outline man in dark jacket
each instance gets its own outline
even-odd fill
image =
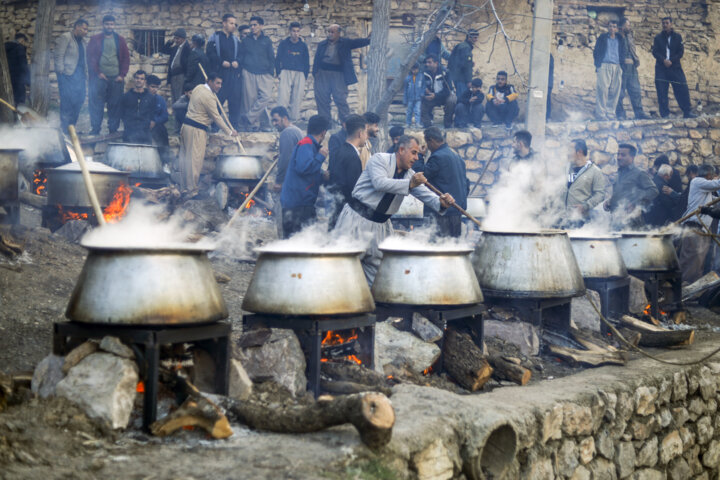
[[[273,76],[275,69],[275,57],[272,42],[262,31],[264,24],[263,18],[254,15],[250,20],[251,34],[244,38],[241,45],[242,86],[243,84],[242,106],[246,116],[242,119],[246,126],[252,126],[254,130],[258,130],[262,121],[265,126],[269,125],[269,117],[267,109],[272,100]]]
[[[306,226],[314,222],[316,218],[315,206],[320,186],[326,178],[326,173],[322,169],[322,165],[328,154],[328,148],[321,146],[329,126],[329,120],[319,115],[309,118],[307,134],[296,146],[291,158],[282,187],[281,196],[283,223],[283,238],[288,238]]]
[[[613,185],[612,197],[604,203],[604,209],[613,212],[613,226],[620,229],[625,228],[643,228],[642,212],[647,209],[658,194],[658,190],[650,177],[646,172],[639,169],[634,165],[634,160],[637,150],[633,145],[624,143],[618,146],[617,162],[618,166],[617,178]]]
[[[458,99],[462,97],[463,93],[470,90],[474,65],[472,52],[474,44],[477,40],[478,36],[478,30],[472,29],[468,31],[465,40],[454,47],[448,62],[448,70],[449,76],[455,87],[456,94]]]
[[[455,204],[464,209],[467,208],[467,198],[469,190],[469,184],[467,179],[465,162],[446,144],[441,131],[438,127],[431,127],[424,130],[425,141],[431,153],[425,165],[424,173],[428,182],[443,192],[449,193],[455,200]],[[440,215],[426,205],[424,209],[424,215],[432,219],[438,226],[438,234],[442,236],[459,237],[461,233],[461,214],[456,208],[448,209],[444,215]]]
[[[620,93],[616,109],[616,115],[618,119],[626,118],[623,102],[625,92],[626,90],[634,112],[634,119],[648,119],[643,110],[641,98],[642,92],[639,80],[638,69],[640,62],[636,49],[633,31],[629,20],[624,16],[620,21],[619,25],[621,34],[624,36],[626,45],[625,58],[621,60],[622,77]]]
[[[348,86],[357,83],[357,79],[352,60],[352,50],[367,46],[370,42],[370,38],[358,39],[352,39],[341,37],[342,29],[338,24],[328,26],[327,39],[319,43],[315,55],[312,70],[314,78],[314,91],[318,114],[331,120],[331,96],[334,101],[337,109],[340,123],[351,113],[347,104]]]
[[[424,55],[421,56],[420,60],[424,63],[425,58],[429,55],[433,54],[439,59],[449,60],[451,53],[446,49],[438,35],[436,35],[426,48]]]
[[[169,147],[169,138],[167,129],[165,125],[169,118],[166,100],[158,92],[161,82],[157,76],[153,75],[148,75],[146,82],[148,91],[153,98],[155,106],[154,114],[150,123],[151,136],[154,144],[157,145],[163,163],[168,163],[171,159]]]
[[[205,42],[204,37],[200,34],[194,34],[191,39],[191,50],[188,56],[183,91],[187,93],[191,91],[198,85],[204,84],[206,80],[200,67],[201,65],[206,74],[210,72],[210,61],[203,49]]]
[[[660,116],[664,118],[669,115],[668,93],[670,84],[672,84],[674,96],[683,113],[685,118],[692,118],[696,116],[691,111],[690,97],[686,78],[680,61],[684,54],[684,48],[682,36],[674,31],[672,21],[668,16],[662,19],[662,32],[655,37],[652,48],[652,53],[656,60],[655,73],[655,83],[658,100]]]
[[[611,20],[608,26],[608,32],[600,35],[597,40],[593,53],[594,62],[597,74],[595,118],[599,120],[611,120],[615,118],[615,113],[622,84],[622,70],[620,64],[625,60],[626,52],[625,39],[619,34],[617,21]]]
[[[124,128],[123,141],[129,143],[148,144],[152,144],[151,123],[156,114],[156,102],[154,95],[150,94],[145,87],[146,83],[146,73],[142,70],[137,70],[133,76],[134,83],[134,87],[122,96],[120,109]]]
[[[673,169],[669,164],[662,164],[652,180],[660,193],[655,198],[645,216],[646,223],[651,226],[658,227],[666,225],[672,221],[682,199],[681,192],[673,190],[669,184],[672,177]]]
[[[169,55],[168,62],[168,73],[167,80],[171,87],[171,93],[172,103],[176,102],[184,92],[183,88],[185,81],[185,76],[187,69],[187,63],[191,48],[190,43],[186,41],[187,36],[186,31],[182,28],[178,28],[173,34],[173,39],[167,42],[161,50],[161,53]]]
[[[518,94],[513,85],[507,83],[507,72],[503,71],[499,71],[496,76],[496,84],[490,86],[487,96],[486,109],[486,113],[488,117],[494,125],[505,124],[507,131],[512,130],[512,123],[519,113],[518,98]]]
[[[300,107],[305,95],[305,83],[309,73],[309,53],[307,45],[300,37],[300,31],[301,25],[297,22],[291,22],[289,29],[291,34],[278,45],[275,66],[276,73],[279,78],[278,99],[278,104],[287,107],[293,120],[298,120],[300,116]]]
[[[444,124],[445,128],[451,128],[453,123],[453,117],[456,103],[455,98],[451,94],[452,90],[447,72],[443,67],[439,65],[439,59],[434,55],[428,55],[425,61],[425,70],[423,76],[423,80],[425,93],[421,102],[421,120],[424,127],[427,128],[431,127],[433,122],[433,110],[437,107],[443,107],[444,111]]]
[[[332,230],[336,223],[337,219],[345,204],[349,202],[352,195],[352,191],[363,170],[359,149],[367,142],[366,118],[359,115],[350,115],[345,122],[345,129],[347,133],[347,139],[330,159],[329,168],[329,183],[328,190],[333,196],[333,212],[329,220],[328,229]]]
[[[22,33],[17,33],[14,37],[14,41],[9,41],[4,44],[6,54],[15,105],[24,104],[26,99],[26,87],[30,87],[30,74],[27,57],[27,36]]]
[[[485,96],[481,89],[482,87],[482,80],[478,78],[472,80],[471,84],[471,88],[458,97],[458,102],[455,113],[455,127],[460,128],[466,128],[469,124],[477,128],[481,128],[481,123],[485,110],[483,104]]]
[[[238,128],[240,121],[241,109],[240,74],[240,55],[241,51],[239,39],[234,34],[236,27],[236,19],[234,15],[227,13],[222,16],[222,29],[216,32],[208,39],[206,53],[210,63],[210,69],[219,73],[223,80],[221,89],[217,95],[221,104],[228,102],[229,118],[234,128]],[[204,77],[201,83],[205,82]]]
[[[57,76],[60,104],[60,119],[62,132],[67,132],[68,125],[76,125],[86,94],[87,75],[86,58],[87,43],[85,37],[88,31],[88,22],[82,18],[75,21],[72,30],[64,33],[56,39],[53,51],[55,72]]]
[[[107,104],[108,120],[108,129],[111,134],[118,130],[121,118],[120,105],[124,88],[124,79],[128,72],[129,66],[129,51],[125,39],[121,36],[114,32],[115,18],[111,15],[106,15],[103,19],[103,31],[90,39],[87,48],[87,57],[89,80],[89,95],[88,100],[91,125],[91,135],[99,135],[102,125],[105,104]]]

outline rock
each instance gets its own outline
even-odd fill
[[[629,311],[632,313],[641,313],[648,304],[647,296],[646,295],[643,281],[631,275],[630,278]]]
[[[421,480],[442,480],[454,478],[454,464],[447,449],[441,440],[437,439],[423,450],[412,457],[412,467],[417,473],[417,478]]]
[[[50,354],[38,363],[34,371],[31,383],[31,391],[43,398],[55,395],[56,386],[65,376],[62,369],[64,362],[64,358],[53,354]]]
[[[618,150],[618,144],[617,140],[613,137],[608,137],[607,143],[605,147],[605,151],[610,154],[615,155],[613,154],[617,154]]]
[[[617,469],[618,478],[625,478],[631,475],[635,469],[636,455],[634,447],[631,442],[619,442],[616,448],[616,457],[615,462]]]
[[[580,465],[575,470],[570,478],[570,480],[590,480],[591,478],[591,472],[585,467],[581,465]]]
[[[543,420],[542,435],[542,442],[545,443],[551,439],[556,440],[562,438],[563,408],[561,404],[556,404],[552,409],[546,413]]]
[[[571,403],[565,403],[563,407],[563,414],[562,429],[565,434],[570,435],[588,435],[592,433],[592,426],[593,424],[592,413],[589,407],[582,406]]]
[[[668,409],[662,409],[656,416],[656,417],[661,428],[665,428],[669,426],[673,419],[672,415]]]
[[[99,349],[109,353],[111,353],[120,357],[130,359],[134,359],[135,355],[132,349],[123,343],[119,338],[112,336],[104,336],[99,345]]]
[[[651,469],[642,469],[634,472],[633,476],[633,480],[666,480],[666,477],[664,473],[657,470]]]
[[[71,351],[65,358],[64,364],[62,368],[64,374],[67,374],[71,368],[72,368],[89,355],[97,351],[98,345],[96,341],[88,340]]]
[[[636,466],[641,466],[652,467],[656,465],[658,460],[658,438],[654,436],[643,443],[641,448],[638,451],[636,457]]]
[[[297,336],[291,330],[281,329],[272,329],[272,335],[261,345],[235,349],[235,357],[240,360],[250,378],[254,381],[262,381],[270,379],[283,386],[294,394],[306,391],[307,380],[305,375],[306,361]]]
[[[597,457],[589,466],[592,476],[593,480],[613,480],[617,479],[616,469],[613,463],[601,457]]]
[[[685,399],[688,393],[687,378],[684,372],[677,372],[673,374],[673,388],[672,401],[674,402],[681,401]]]
[[[105,421],[114,429],[127,427],[135,400],[138,377],[135,362],[106,353],[93,353],[85,358],[69,371],[68,375],[57,385],[57,395],[64,397],[82,407],[88,416]]]
[[[657,402],[659,406],[665,405],[670,402],[672,394],[672,380],[665,378],[662,381],[658,390],[658,397]]]
[[[551,460],[548,458],[536,457],[528,462],[529,465],[524,478],[536,480],[554,480],[553,468]]]
[[[473,135],[469,132],[457,130],[447,130],[446,133],[446,141],[449,147],[456,149],[465,145],[472,144],[473,142]]]
[[[575,441],[565,439],[562,443],[561,447],[558,449],[556,459],[556,465],[557,473],[567,477],[571,476],[578,466],[579,464],[578,459],[579,451]]]
[[[405,364],[415,372],[421,372],[429,367],[439,358],[441,351],[437,345],[424,342],[411,333],[398,330],[388,322],[377,322],[375,330],[375,353],[376,357],[375,366],[380,372],[385,365],[390,363]]]
[[[668,475],[668,480],[685,480],[691,477],[691,470],[687,462],[684,458],[680,457],[675,459],[671,461],[666,471]]]
[[[631,420],[630,424],[628,425],[627,432],[631,434],[633,439],[638,440],[644,440],[648,438],[656,431],[659,426],[657,420],[654,416],[649,416],[647,417],[635,418]]]
[[[673,421],[675,422],[675,426],[679,427],[685,424],[689,419],[689,413],[686,408],[682,407],[677,407],[672,409]]]
[[[690,414],[690,420],[694,421],[701,415],[705,413],[705,403],[699,398],[695,397],[691,399],[688,410]]]
[[[678,152],[686,155],[691,153],[694,145],[692,140],[688,138],[679,138],[676,143]]]
[[[239,360],[235,359],[230,359],[229,384],[229,397],[236,400],[246,400],[252,394],[253,384],[249,376]]]
[[[681,455],[683,451],[683,443],[678,430],[674,430],[664,437],[660,445],[660,464],[666,464],[671,460]]]
[[[636,412],[638,415],[645,416],[649,415],[655,412],[655,400],[657,399],[658,393],[657,388],[642,386],[637,389],[634,396],[636,407]]]
[[[598,453],[609,460],[613,460],[614,458],[615,451],[613,439],[608,430],[605,428],[601,430],[595,440],[595,445]]]
[[[682,427],[678,429],[678,431],[682,442],[683,448],[683,452],[684,452],[696,444],[695,438],[695,433],[687,427]]]
[[[717,440],[712,440],[702,457],[702,464],[706,467],[714,469],[717,469],[720,464],[720,442]]]
[[[703,137],[703,135],[698,131],[694,129],[690,129],[689,132],[689,137],[692,139],[702,139]]]
[[[216,199],[212,198],[187,200],[175,213],[180,215],[184,219],[197,225],[200,231],[219,231],[223,225],[227,222],[228,218],[224,212],[218,205]]]
[[[700,369],[698,383],[698,388],[703,399],[703,400],[707,401],[715,397],[717,389],[717,385],[715,379],[711,370],[708,367],[704,366]]]
[[[412,330],[417,336],[426,342],[435,342],[443,338],[443,331],[429,320],[418,313],[414,313],[412,321]]]
[[[474,142],[481,142],[483,137],[483,134],[481,129],[473,127],[468,127],[468,131],[471,135]]]
[[[702,417],[696,422],[697,442],[700,446],[707,443],[713,438],[714,430],[710,417],[706,415]]]
[[[599,317],[586,296],[572,298],[571,309],[571,318],[579,328],[583,328],[598,332],[600,331],[601,321]],[[598,292],[589,289],[586,291],[591,297],[593,302],[600,308],[600,296]]]
[[[708,139],[703,139],[699,141],[698,147],[700,154],[704,157],[709,157],[713,155],[713,142]]]
[[[484,335],[487,337],[496,337],[513,344],[517,346],[524,355],[529,356],[534,356],[539,354],[540,345],[538,328],[526,322],[518,321],[508,321],[484,320]]]
[[[683,457],[687,460],[688,465],[693,474],[696,475],[703,473],[703,467],[699,457],[701,449],[699,445],[694,445],[684,453]]]
[[[579,443],[579,451],[580,461],[583,465],[587,465],[594,458],[596,453],[595,444],[593,437],[587,437]]]
[[[91,227],[89,222],[84,220],[70,220],[52,234],[63,238],[69,242],[74,243],[79,243],[81,239]]]

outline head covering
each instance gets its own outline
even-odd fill
[[[482,87],[483,83],[481,79],[477,78],[476,78],[471,81],[471,85],[474,87]]]
[[[184,39],[188,37],[184,28],[177,28],[175,32],[173,34],[174,37],[179,37]]]
[[[478,37],[479,35],[479,31],[476,29],[473,28],[469,30],[468,29],[467,36],[472,37]]]
[[[392,138],[400,137],[400,136],[404,135],[404,128],[401,126],[394,126],[389,129],[389,136]]]

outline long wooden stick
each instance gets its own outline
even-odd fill
[[[0,98],[0,103],[1,103],[16,113],[19,113],[16,107],[4,100],[5,99]]]
[[[460,213],[464,215],[472,221],[477,225],[482,228],[482,223],[473,216],[461,207],[454,203],[451,205],[456,208]],[[431,184],[428,182],[424,183],[428,188],[439,196],[444,194]]]
[[[691,218],[696,215],[700,214],[701,208],[708,207],[716,204],[720,201],[720,197],[719,197],[700,207],[681,218],[673,222],[663,229],[665,230],[670,227],[681,223]]]
[[[257,184],[254,188],[248,195],[245,200],[237,210],[236,210],[231,218],[226,225],[226,228],[230,226],[235,220],[239,215],[240,212],[244,211],[246,206],[254,196],[259,190],[262,185],[264,184],[272,170],[274,169],[278,162],[280,158],[276,158],[270,166],[264,175]]]
[[[82,174],[86,189],[94,211],[99,226],[104,226],[106,223],[96,193],[85,159],[74,125],[69,125],[68,129],[77,158]]]
[[[472,196],[475,190],[478,186],[482,178],[486,172],[489,166],[492,162],[497,152],[497,149],[493,151],[493,152],[490,159],[487,161],[482,170],[478,178],[470,191],[469,195],[467,196]]]
[[[216,94],[211,90],[215,99],[222,117],[232,131],[234,128],[226,114],[220,101]],[[238,145],[241,154],[245,155],[246,151],[243,146],[238,136],[233,137]],[[198,63],[198,67],[199,67],[204,77],[206,82],[209,81],[207,75],[204,69],[200,63]]]

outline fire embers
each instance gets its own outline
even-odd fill
[[[47,196],[47,176],[44,169],[38,169],[33,172],[33,176],[32,193],[42,196]]]
[[[107,223],[118,223],[124,216],[128,207],[132,193],[132,188],[125,183],[121,183],[114,193],[110,202],[103,210],[103,217]],[[64,224],[72,220],[83,220],[87,221],[94,216],[91,209],[86,208],[76,209],[70,209],[73,207],[64,207],[61,205],[57,205],[58,213],[61,223]]]
[[[360,353],[359,336],[357,330],[353,329],[326,332],[321,344],[322,348],[321,358],[321,362],[345,362],[354,363],[360,365],[364,362],[355,354]]]

